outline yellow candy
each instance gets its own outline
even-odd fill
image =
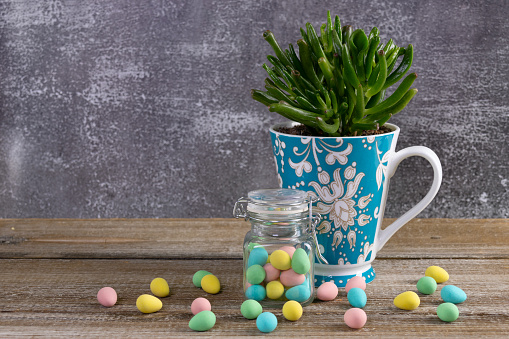
[[[220,283],[217,277],[211,274],[204,276],[201,281],[201,286],[204,291],[211,294],[217,294],[220,290]]]
[[[442,268],[438,266],[431,266],[427,268],[425,272],[425,276],[431,277],[438,283],[442,283],[448,280],[449,278],[449,274]]]
[[[284,286],[279,281],[275,280],[270,282],[266,285],[266,294],[268,298],[273,299],[279,299],[284,293]]]
[[[399,308],[402,309],[407,310],[411,310],[415,309],[420,305],[420,301],[419,297],[415,292],[411,291],[407,291],[398,295],[394,300],[394,305]]]
[[[165,297],[169,295],[170,291],[169,286],[166,280],[162,278],[157,278],[153,279],[150,285],[150,289],[153,294],[158,297]]]
[[[282,310],[283,314],[283,315],[287,320],[294,321],[300,319],[303,313],[303,309],[300,303],[292,300],[285,303]]]
[[[287,270],[291,268],[291,260],[290,255],[286,252],[282,250],[275,250],[270,256],[270,262],[272,266],[280,270]]]
[[[162,301],[152,295],[144,294],[140,296],[139,296],[136,302],[136,305],[139,310],[143,313],[153,313],[159,311],[162,307]]]

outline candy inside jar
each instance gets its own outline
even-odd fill
[[[279,306],[290,300],[295,300],[305,306],[313,301],[315,292],[314,285],[313,265],[316,252],[316,237],[314,231],[314,226],[319,220],[319,214],[312,215],[312,201],[304,191],[285,189],[268,189],[249,192],[247,199],[240,198],[235,207],[234,212],[235,217],[243,217],[251,222],[251,229],[246,235],[244,242],[244,282],[243,291],[246,299],[255,299],[265,306]]]

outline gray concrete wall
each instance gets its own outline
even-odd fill
[[[271,29],[283,46],[299,39],[299,29],[308,21],[316,25],[324,22],[327,8],[340,16],[344,24],[349,23],[366,30],[378,25],[384,39],[392,38],[400,45],[413,44],[415,49],[414,70],[420,75],[416,83],[419,93],[405,111],[390,120],[403,128],[398,149],[414,145],[425,145],[436,151],[443,163],[444,183],[435,200],[420,217],[489,218],[509,217],[508,85],[509,73],[509,2],[505,1],[277,1],[166,1],[102,0],[44,1],[2,0],[0,6],[0,217],[100,218],[107,217],[230,217],[234,201],[251,189],[277,186],[268,130],[270,124],[284,120],[250,98],[250,88],[262,88],[265,75],[261,65],[271,50],[262,37],[263,30]],[[398,217],[424,195],[430,185],[431,169],[423,159],[410,159],[403,162],[392,182],[386,216]]]

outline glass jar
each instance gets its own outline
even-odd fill
[[[251,222],[251,229],[245,236],[243,247],[243,290],[245,298],[257,300],[264,306],[280,306],[289,300],[296,300],[304,306],[309,304],[313,301],[315,292],[313,271],[314,257],[318,255],[318,261],[323,262],[323,257],[317,252],[315,226],[320,221],[320,214],[312,214],[312,204],[314,200],[303,191],[287,189],[262,189],[249,192],[247,198],[240,198],[235,205],[234,215],[237,219],[242,217]]]

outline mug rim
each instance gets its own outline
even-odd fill
[[[324,136],[312,136],[294,135],[276,131],[275,128],[282,127],[287,127],[289,128],[298,125],[302,125],[301,123],[293,121],[288,121],[286,122],[276,123],[269,128],[270,133],[286,135],[287,137],[306,138],[334,139],[340,138],[349,139],[357,139],[369,137],[379,137],[388,135],[393,134],[399,134],[400,129],[396,124],[386,123],[383,125],[391,129],[391,132],[386,133],[382,134],[359,136],[342,136],[338,137]]]

